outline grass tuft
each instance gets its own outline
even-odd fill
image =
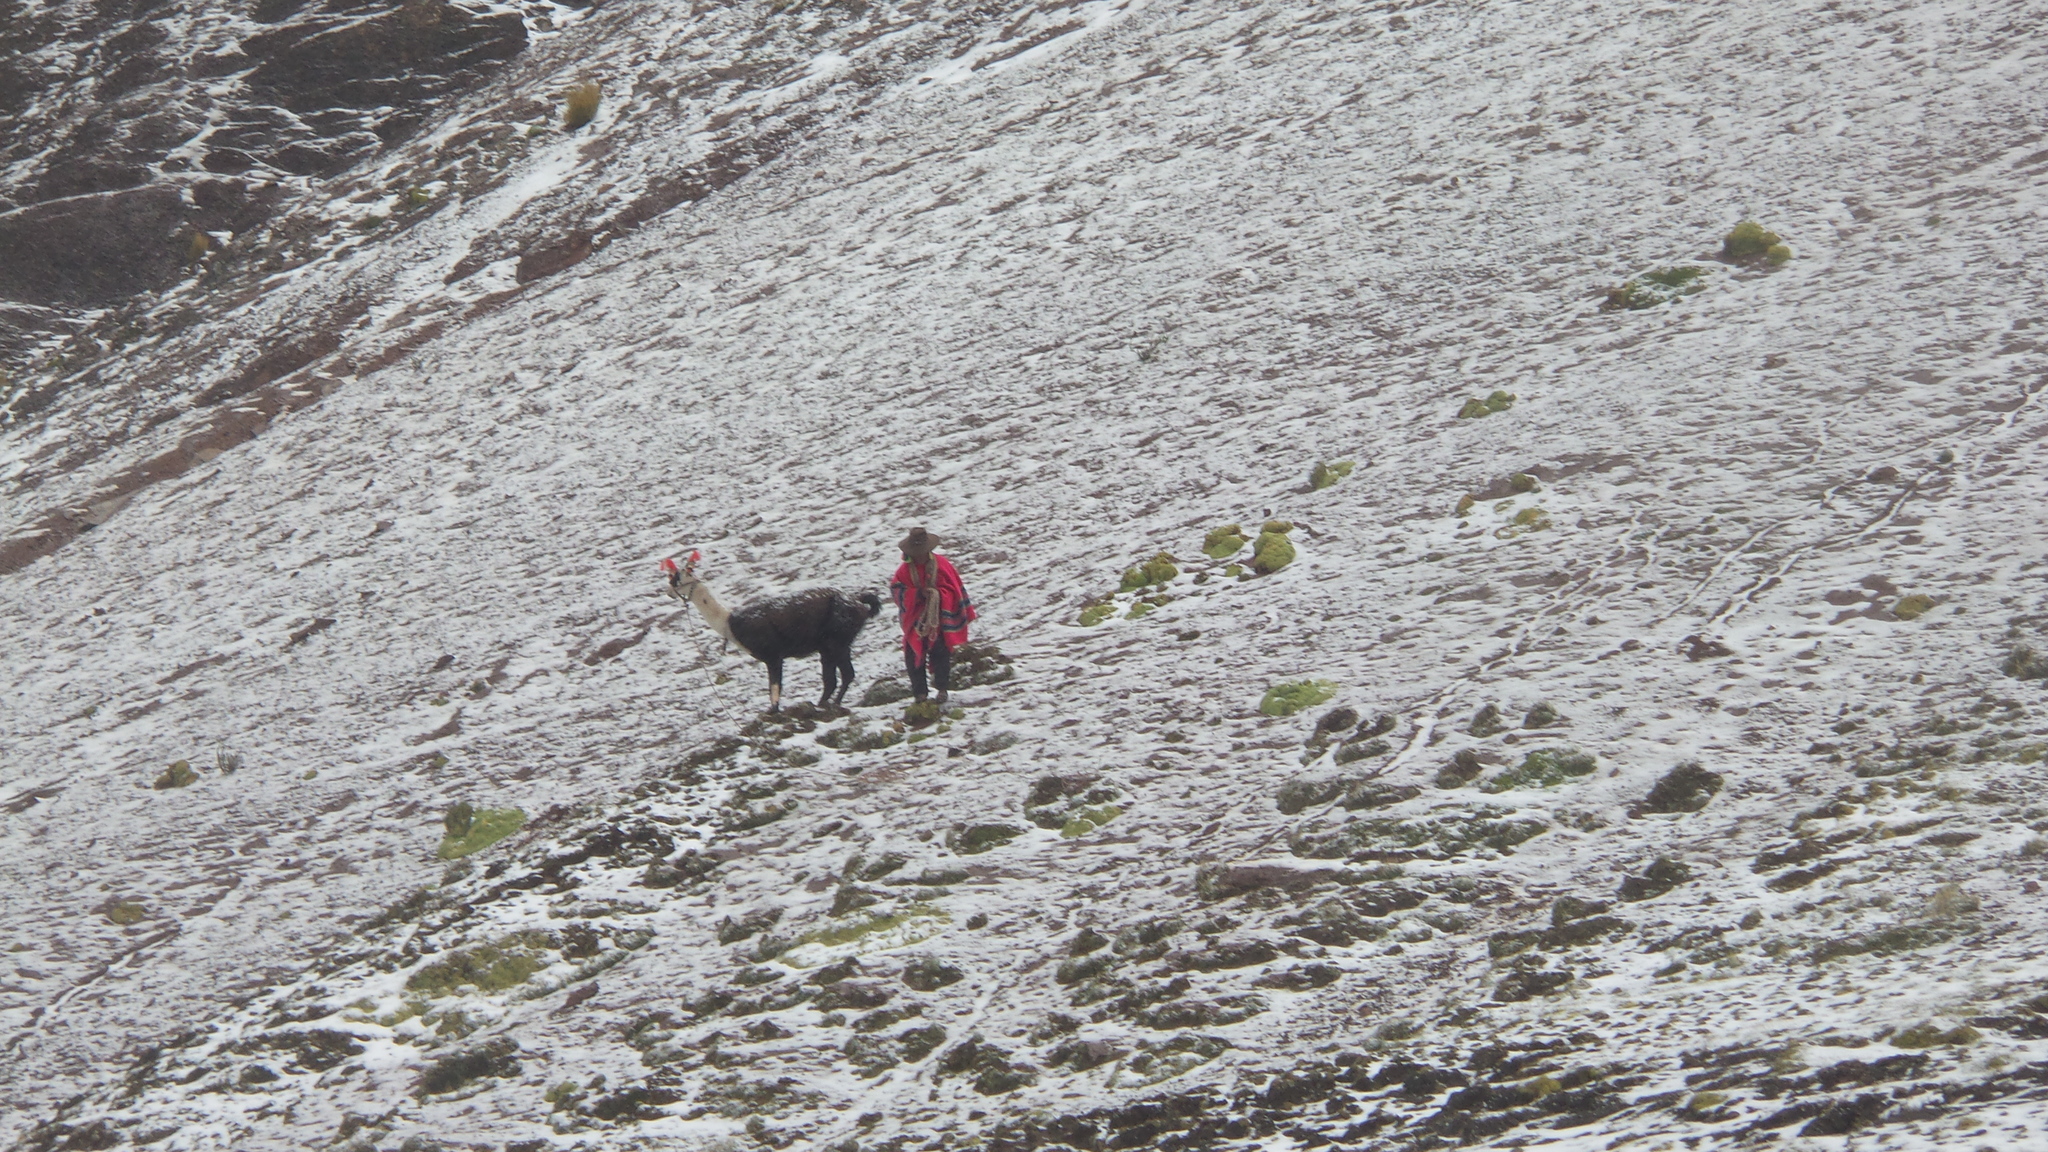
[[[1278,717],[1291,715],[1304,709],[1325,703],[1336,694],[1337,685],[1327,680],[1311,679],[1273,685],[1263,694],[1258,710],[1265,715]]]
[[[519,830],[526,821],[526,814],[519,808],[493,809],[474,809],[464,803],[452,807],[444,821],[446,834],[437,851],[438,858],[452,860],[474,853],[499,841]],[[463,830],[456,832],[459,809],[469,809],[460,822]]]
[[[570,86],[565,93],[564,129],[573,131],[589,123],[594,119],[599,105],[601,93],[599,85],[593,81]]]
[[[186,760],[181,759],[171,763],[167,769],[157,777],[152,786],[156,790],[167,790],[187,787],[199,779]]]
[[[1204,538],[1203,547],[1204,554],[1213,559],[1224,559],[1238,552],[1249,542],[1240,525],[1230,524],[1209,531]]]
[[[1288,537],[1294,525],[1283,521],[1269,521],[1262,528],[1254,548],[1253,570],[1260,575],[1267,575],[1284,568],[1296,558],[1296,552]]]
[[[1653,270],[1608,291],[1602,310],[1641,310],[1656,307],[1702,291],[1706,285],[1700,282],[1706,270],[1688,265]]]
[[[1571,779],[1592,774],[1596,765],[1595,757],[1568,747],[1536,749],[1526,755],[1522,764],[1488,780],[1481,785],[1482,792],[1497,793],[1517,788],[1554,786]]]
[[[1771,258],[1772,248],[1784,248],[1784,259],[1789,259],[1791,250],[1783,245],[1779,236],[1753,221],[1743,221],[1735,226],[1724,238],[1721,252],[1724,259],[1735,261],[1753,260],[1759,257]],[[1774,258],[1773,262],[1783,262]]]
[[[1331,464],[1319,461],[1312,468],[1309,479],[1312,490],[1319,490],[1333,486],[1351,474],[1354,469],[1354,462],[1346,461]]]
[[[1926,594],[1916,593],[1902,597],[1893,607],[1893,614],[1903,620],[1913,620],[1935,607],[1938,602]]]

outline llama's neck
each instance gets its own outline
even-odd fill
[[[707,624],[724,642],[737,643],[730,630],[729,619],[730,613],[716,598],[709,588],[699,580],[690,586],[689,599]]]

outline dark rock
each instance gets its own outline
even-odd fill
[[[1253,981],[1253,987],[1295,991],[1305,991],[1326,986],[1335,982],[1343,975],[1342,970],[1328,964],[1310,963],[1268,973]]]
[[[1870,1093],[1830,1104],[1799,1131],[1800,1137],[1841,1135],[1877,1124],[1890,1103],[1880,1094]]]
[[[1509,1003],[1526,1001],[1540,995],[1547,995],[1560,990],[1571,982],[1573,975],[1569,970],[1540,970],[1531,972],[1512,972],[1502,977],[1496,984],[1493,999],[1498,1002]]]
[[[1554,903],[1552,911],[1552,927],[1561,926],[1570,921],[1598,915],[1607,911],[1611,906],[1608,902],[1587,900],[1572,896],[1563,896]]]
[[[917,991],[930,992],[961,981],[965,974],[959,969],[942,963],[933,957],[926,956],[912,959],[904,967],[901,978],[906,985]]]
[[[1246,967],[1269,962],[1278,958],[1279,953],[1272,945],[1262,940],[1212,941],[1206,950],[1178,953],[1169,959],[1176,969],[1208,972]]]
[[[478,1079],[487,1077],[506,1078],[518,1076],[522,1068],[516,1058],[517,1044],[510,1037],[498,1036],[488,1040],[479,1046],[442,1057],[429,1067],[421,1078],[415,1093],[421,1097],[452,1091]]]
[[[1641,811],[1664,814],[1701,811],[1722,786],[1725,779],[1719,774],[1706,770],[1696,762],[1687,761],[1674,767],[1655,784],[1641,806]]]
[[[1805,839],[1786,846],[1761,852],[1753,861],[1752,870],[1758,873],[1768,872],[1790,864],[1801,863],[1827,854],[1829,848],[1818,839]]]
[[[1338,707],[1327,712],[1318,722],[1315,729],[1315,736],[1326,736],[1353,726],[1359,722],[1359,715],[1355,709],[1348,707]]]
[[[1692,879],[1691,868],[1683,863],[1660,857],[1648,868],[1643,876],[1626,876],[1620,885],[1619,898],[1624,901],[1633,902],[1647,900],[1662,895]]]
[[[1734,651],[1720,642],[1697,635],[1690,635],[1681,642],[1680,650],[1689,661],[1698,662],[1710,659],[1716,659],[1734,655]]]
[[[895,994],[893,990],[877,982],[850,980],[841,980],[829,986],[818,998],[815,1005],[819,1011],[828,1011],[838,1008],[868,1009],[878,1007],[888,1002]]]

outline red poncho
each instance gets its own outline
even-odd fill
[[[922,659],[929,641],[918,633],[918,623],[924,616],[931,597],[936,594],[938,606],[938,634],[949,650],[968,641],[968,624],[978,615],[955,568],[946,557],[935,555],[920,563],[906,562],[899,566],[891,581],[891,597],[899,609],[904,649]]]

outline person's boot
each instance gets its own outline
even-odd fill
[[[935,701],[938,707],[942,709],[946,707],[949,697],[949,693],[945,690],[941,690],[937,693]]]

